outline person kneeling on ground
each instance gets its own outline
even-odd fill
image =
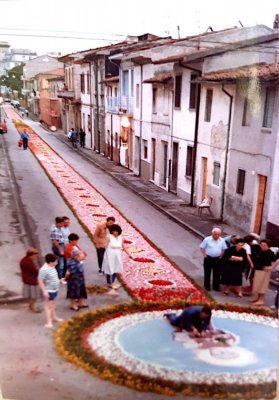
[[[163,316],[168,319],[171,325],[181,330],[185,330],[192,333],[194,336],[198,337],[203,336],[204,332],[208,330],[214,330],[214,329],[211,323],[211,315],[212,313],[210,307],[206,306],[189,306],[179,315],[172,313],[168,313]]]

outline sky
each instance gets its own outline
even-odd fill
[[[235,26],[252,26],[260,23],[272,28],[275,14],[279,14],[279,0],[267,0],[263,1],[249,0],[167,0],[104,0],[79,0],[74,2],[67,0],[0,0],[0,41],[8,41],[12,48],[22,48],[34,50],[39,55],[49,52],[60,52],[64,54],[97,47],[124,40],[127,35],[139,35],[147,32],[161,36],[171,36],[177,39],[179,25],[180,37],[202,33],[210,26],[215,30],[223,29]]]

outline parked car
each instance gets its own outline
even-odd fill
[[[4,98],[4,102],[9,103],[11,102],[11,99],[9,98]]]
[[[20,105],[19,101],[15,100],[11,100],[11,103],[14,107],[19,108],[20,106]]]
[[[5,122],[3,121],[1,121],[0,124],[0,134],[7,133],[7,126]]]

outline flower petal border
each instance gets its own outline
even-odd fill
[[[177,391],[187,396],[195,396],[225,399],[270,399],[275,398],[276,390],[276,382],[263,382],[258,384],[248,383],[239,384],[211,382],[211,384],[205,383],[200,383],[178,382],[157,378],[152,378],[136,373],[132,373],[124,368],[108,362],[102,357],[98,356],[89,345],[87,339],[89,333],[100,325],[109,320],[129,314],[152,311],[163,311],[169,309],[180,309],[185,307],[185,302],[173,302],[168,305],[160,303],[140,302],[127,303],[122,304],[92,311],[82,314],[61,324],[55,333],[54,340],[56,350],[64,359],[84,369],[88,372],[102,379],[140,391],[150,391],[167,395],[174,395]],[[232,313],[244,313],[240,318],[256,321],[257,319],[264,323],[272,318],[276,324],[276,314],[270,310],[261,308],[242,307],[228,304],[226,305],[213,305],[214,309],[228,311]],[[256,316],[263,316],[259,318]]]

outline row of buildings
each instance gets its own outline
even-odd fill
[[[99,48],[82,51],[55,58],[40,57],[24,64],[24,80],[26,100],[31,110],[47,124],[63,128],[66,134],[70,128],[84,129],[86,133],[86,146],[129,169],[135,174],[166,190],[175,193],[189,204],[195,206],[205,198],[211,199],[213,215],[247,232],[253,231],[269,237],[279,243],[279,118],[278,114],[279,64],[277,57],[279,42],[278,29],[272,29],[262,25],[252,27],[232,28],[217,32],[209,31],[199,35],[181,39],[163,38],[148,34],[128,38],[123,42]],[[32,72],[32,65],[36,62],[44,64],[39,73]]]

